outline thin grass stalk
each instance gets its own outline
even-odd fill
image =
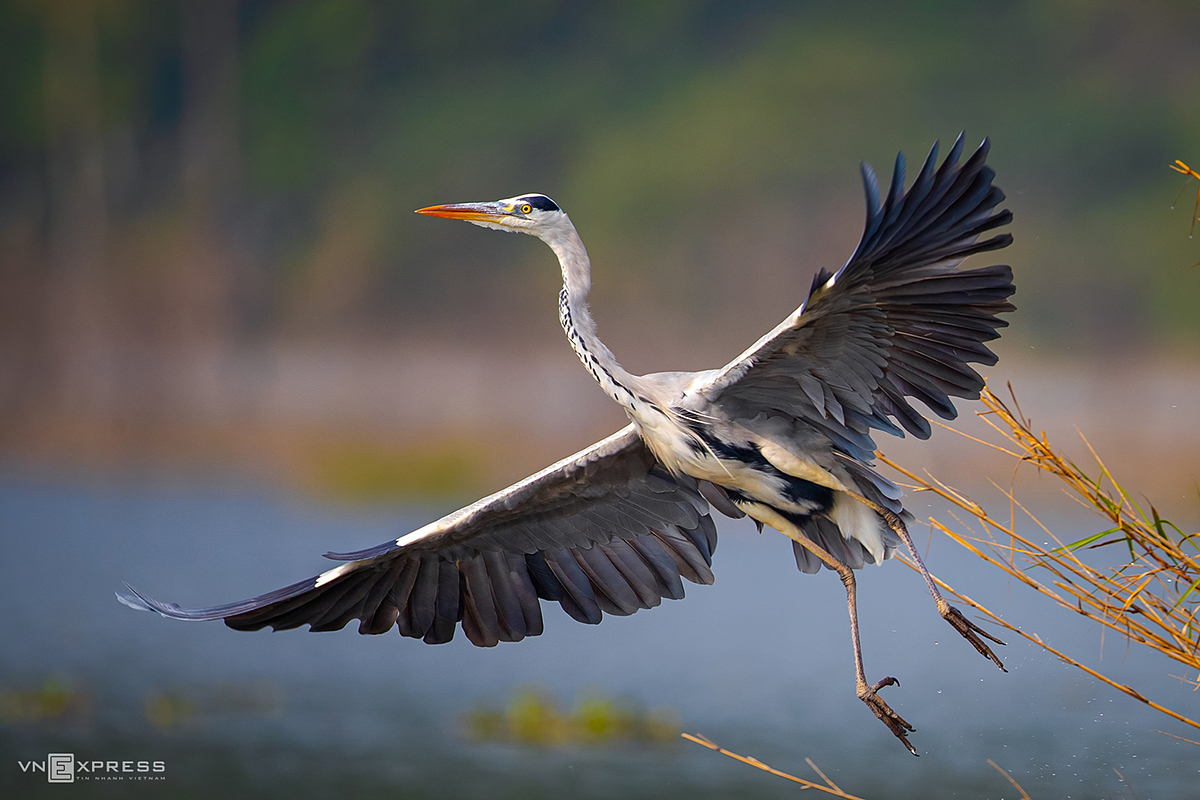
[[[932,576],[937,585],[958,600],[985,615],[995,623],[1035,644],[1069,664],[1078,668],[1095,678],[1115,688],[1133,698],[1189,726],[1200,729],[1200,721],[1194,720],[1149,699],[1128,684],[1121,684],[1049,645],[1038,636],[1027,632],[1017,627],[969,596],[958,591],[937,576]],[[914,571],[918,571],[916,565],[903,556],[896,556]]]
[[[781,777],[798,784],[804,789],[813,789],[846,800],[863,800],[863,798],[846,793],[822,772],[811,759],[806,759],[807,764],[826,782],[822,784],[801,778],[771,767],[758,759],[751,757],[742,756],[719,746],[704,736],[682,733],[682,738],[695,743],[776,776]]]
[[[1010,387],[1011,407],[985,388],[980,398],[987,410],[978,414],[1002,440],[1001,445],[944,426],[976,444],[1005,453],[1014,460],[1014,481],[1018,468],[1027,464],[1060,480],[1069,496],[1107,520],[1107,529],[1074,542],[1064,542],[1017,498],[1015,490],[996,486],[1009,499],[1009,520],[998,520],[981,505],[928,473],[919,475],[879,453],[878,458],[909,479],[911,490],[932,492],[951,503],[950,516],[968,533],[961,533],[932,517],[929,524],[991,565],[1062,606],[1200,673],[1200,533],[1185,534],[1173,523],[1162,518],[1152,504],[1146,512],[1116,480],[1097,452],[1083,438],[1098,468],[1094,476],[1056,450],[1044,432],[1035,432]],[[1118,683],[1044,643],[1038,635],[1026,633],[938,580],[946,590],[1000,624],[1098,679],[1188,725],[1200,728],[1200,723],[1153,702],[1129,686]],[[1086,553],[1116,545],[1129,555],[1117,565],[1100,567],[1087,563]],[[1017,531],[1018,512],[1037,526],[1055,545],[1042,544]],[[982,535],[954,512],[964,511],[982,526]]]

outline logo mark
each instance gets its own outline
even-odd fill
[[[47,755],[47,780],[51,783],[64,783],[75,782],[75,756],[71,753],[53,753]]]
[[[31,774],[44,773],[49,783],[71,783],[79,781],[106,780],[131,781],[165,781],[166,763],[161,760],[132,760],[110,761],[79,759],[72,753],[51,753],[42,761],[16,761],[21,772]]]

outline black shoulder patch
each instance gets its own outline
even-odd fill
[[[536,209],[544,211],[560,211],[559,206],[551,199],[543,195],[527,195],[521,199]]]

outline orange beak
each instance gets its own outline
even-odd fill
[[[478,221],[497,222],[501,219],[511,215],[510,211],[507,207],[494,202],[472,203],[437,205],[418,209],[415,213],[429,216],[470,221]]]

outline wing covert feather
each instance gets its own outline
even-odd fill
[[[858,460],[869,462],[875,449],[871,428],[926,438],[931,433],[928,421],[908,401],[915,398],[942,418],[952,419],[957,413],[951,398],[977,398],[984,381],[970,364],[994,364],[997,358],[986,345],[1007,324],[996,315],[1014,310],[1008,299],[1014,291],[1011,268],[1004,264],[960,271],[956,266],[971,254],[1004,248],[1012,241],[1007,232],[980,240],[981,235],[1011,221],[1011,212],[996,209],[1005,196],[992,182],[994,171],[985,165],[989,144],[987,140],[959,167],[964,138],[960,135],[942,165],[936,168],[936,143],[907,193],[903,188],[905,163],[900,153],[886,199],[880,204],[878,180],[869,166],[861,165],[868,212],[863,235],[852,257],[837,273],[818,272],[807,299],[794,314],[694,390],[703,400],[735,417],[782,416],[827,436],[833,448]]]
[[[542,633],[540,600],[557,601],[570,616],[585,623],[599,623],[604,613],[626,615],[683,596],[682,577],[697,583],[712,583],[711,560],[717,537],[707,502],[693,479],[667,473],[630,425],[623,430],[517,484],[395,540],[364,550],[326,556],[344,563],[320,575],[247,601],[193,610],[161,603],[136,592],[121,598],[127,604],[175,618],[194,620],[222,619],[233,629],[290,628],[309,623],[311,630],[335,630],[358,618],[360,634],[379,634],[395,626],[401,634],[435,644],[451,640],[458,623],[472,643],[485,647]]]

